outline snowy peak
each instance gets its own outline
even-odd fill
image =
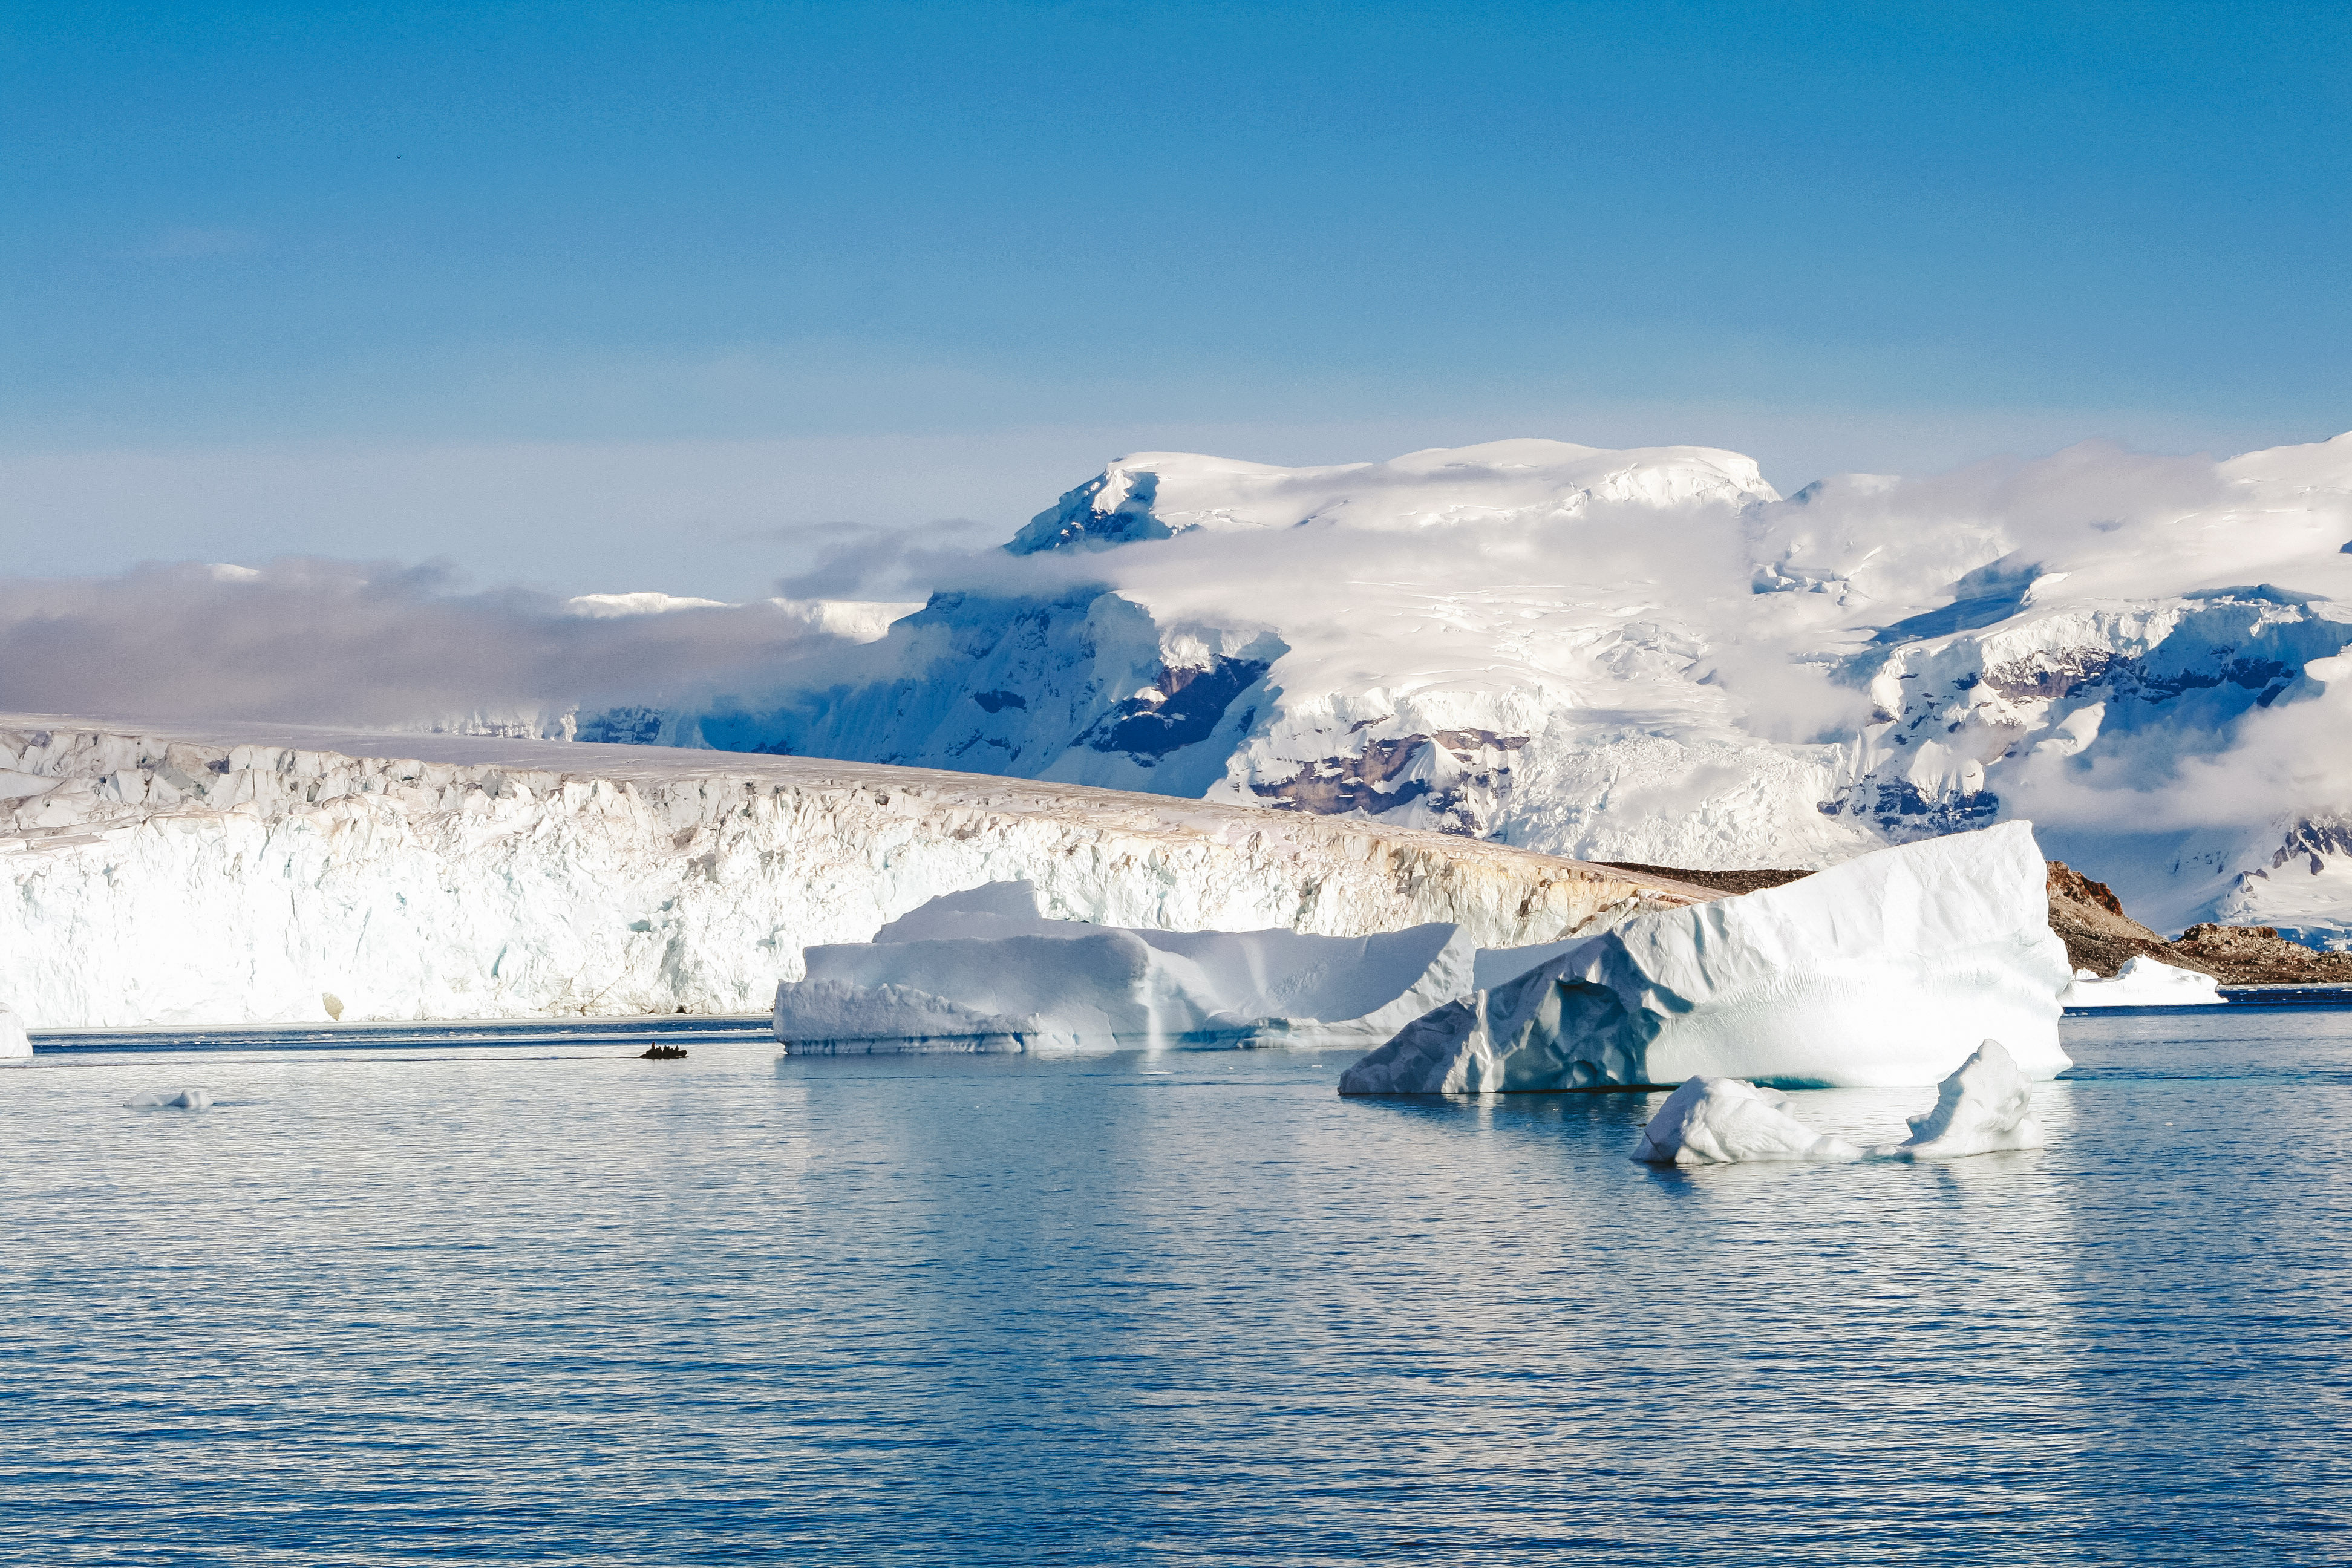
[[[1551,440],[1523,438],[1409,453],[1386,462],[1290,468],[1186,453],[1140,453],[1119,458],[1034,518],[1005,548],[1016,555],[1065,548],[1102,548],[1196,531],[1237,531],[1316,524],[1393,531],[1441,524],[1486,522],[1529,524],[1576,519],[1595,505],[1665,509],[1710,504],[1740,507],[1779,500],[1750,458],[1697,446],[1606,450]]]

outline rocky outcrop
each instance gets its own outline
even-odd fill
[[[2276,928],[2263,926],[2237,927],[2206,923],[2189,927],[2179,940],[2165,945],[2155,953],[2162,962],[2214,974],[2224,985],[2352,984],[2352,952],[2319,952],[2282,938]]]
[[[1810,869],[1782,869],[1700,870],[1616,861],[1601,862],[1615,868],[1703,887],[1728,895],[1740,895],[1783,886],[1813,874]]]

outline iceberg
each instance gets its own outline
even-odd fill
[[[2039,1148],[2044,1144],[2044,1131],[2032,1111],[2029,1082],[2000,1041],[1988,1037],[1962,1065],[1938,1085],[1937,1103],[1927,1113],[1907,1119],[1912,1136],[1901,1143],[1874,1150],[1875,1156],[1920,1160],[1952,1159],[2000,1151]]]
[[[1792,1116],[1785,1094],[1733,1079],[1693,1077],[1674,1091],[1644,1128],[1632,1159],[1639,1163],[1686,1165],[1761,1162],[1861,1159],[1863,1152],[1841,1140],[1819,1134]]]
[[[2225,1005],[2218,982],[2211,974],[2167,964],[2142,953],[2126,961],[2113,978],[2102,979],[2090,971],[2079,971],[2061,1000],[2066,1008]]]
[[[2043,1146],[2045,1131],[2032,1111],[2030,1084],[2000,1042],[1988,1037],[1971,1056],[1939,1084],[1937,1102],[1928,1112],[1906,1119],[1912,1135],[1901,1143],[1875,1146],[1866,1152],[1835,1137],[1820,1134],[1796,1118],[1788,1097],[1771,1089],[1733,1079],[1694,1076],[1674,1091],[1644,1127],[1631,1159],[1638,1163],[1686,1166],[1743,1163],[1882,1159],[1943,1160]]]
[[[33,1053],[28,1035],[22,1019],[11,1008],[0,1005],[0,1059],[30,1058]]]
[[[208,1093],[202,1089],[191,1088],[175,1090],[148,1090],[136,1094],[124,1103],[126,1109],[143,1110],[166,1109],[187,1110],[202,1110],[210,1108],[214,1103]]]
[[[2071,983],[2064,948],[2048,926],[2045,865],[2029,824],[2020,822],[1879,851],[1780,888],[1635,918],[1560,952],[1515,979],[1433,1009],[1345,1071],[1341,1094],[1482,1093],[1668,1085],[1692,1077],[1740,1079],[1788,1088],[1921,1086],[1939,1081],[1990,1034],[2011,1042],[2019,1066],[2032,1078],[2052,1078],[2072,1064],[2058,1043],[2059,994]]]
[[[1373,1044],[1439,1004],[1470,992],[1478,952],[1461,925],[1432,921],[1381,934],[1346,937],[1303,934],[1286,930],[1171,931],[1047,918],[1034,883],[1011,879],[939,898],[878,930],[871,942],[814,945],[804,952],[807,979],[779,984],[773,1011],[776,1037],[788,1054],[895,1050],[1053,1051],[1177,1047]]]

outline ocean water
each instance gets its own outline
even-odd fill
[[[8,1203],[0,1262],[0,1556],[21,1563],[2316,1563],[2352,1561],[2352,1012],[2215,1009],[2068,1019],[2078,1074],[2038,1091],[2051,1147],[1957,1163],[1654,1171],[1625,1159],[1654,1095],[1565,1095],[1460,1102],[1340,1100],[1338,1056],[1265,1052],[1088,1058],[774,1058],[754,1024],[664,1019],[686,1061],[638,1061],[646,1026],[320,1031],[311,1037],[46,1037],[35,1068],[0,1074]],[[1800,1112],[1826,1131],[1887,1140],[1932,1090],[1801,1093]],[[195,1086],[218,1101],[202,1113],[123,1110],[132,1092]]]

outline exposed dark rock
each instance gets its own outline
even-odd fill
[[[2169,963],[2175,961],[2164,954],[2167,945],[2160,934],[2129,918],[2111,889],[2077,872],[2062,861],[2049,861],[2047,883],[2051,928],[2066,945],[2071,967],[2110,977],[2130,958],[2146,952]]]
[[[1098,752],[1124,752],[1140,761],[1160,758],[1177,749],[1207,739],[1214,731],[1234,700],[1259,679],[1270,666],[1266,661],[1221,657],[1207,668],[1161,668],[1150,693],[1121,701],[1088,735],[1084,742]]]
[[[1475,834],[1485,826],[1483,806],[1472,795],[1489,795],[1508,786],[1511,770],[1507,760],[1458,774],[1450,784],[1433,790],[1426,779],[1416,778],[1390,783],[1412,769],[1430,747],[1444,748],[1461,767],[1471,768],[1481,753],[1498,752],[1507,754],[1527,745],[1528,738],[1476,730],[1419,734],[1368,742],[1359,754],[1337,756],[1307,763],[1289,779],[1252,784],[1253,792],[1276,808],[1332,815],[1360,811],[1374,816],[1426,796],[1432,810],[1448,818],[1444,830]]]
[[[688,1055],[687,1047],[653,1044],[642,1054],[639,1059],[660,1060],[684,1059]]]
[[[1675,879],[1734,895],[1749,893],[1780,887],[1813,874],[1808,869],[1785,869],[1706,870],[1625,862],[1595,862],[1611,868]]]
[[[2274,927],[2232,927],[2207,923],[2192,926],[2158,955],[2163,962],[2200,969],[2233,985],[2352,984],[2352,952],[2322,952],[2280,937]]]

